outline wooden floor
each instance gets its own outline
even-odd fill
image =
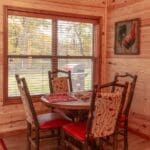
[[[26,150],[26,145],[27,143],[26,138],[26,134],[24,133],[20,133],[16,135],[12,135],[6,138],[4,138],[6,144],[8,148],[8,150]],[[129,150],[150,150],[150,141],[144,139],[139,137],[139,136],[132,134],[134,133],[129,133]],[[47,140],[45,140],[41,142],[41,150],[56,150],[56,146],[57,144],[56,140],[51,141]],[[122,150],[122,146],[120,144],[119,149],[120,150]]]

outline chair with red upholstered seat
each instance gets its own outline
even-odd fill
[[[0,150],[7,150],[6,146],[3,140],[4,139],[0,139]]]
[[[137,79],[137,75],[132,75],[128,73],[124,73],[126,74],[116,74],[114,80],[115,81],[118,83],[123,83],[128,82],[129,84],[127,91],[127,95],[125,101],[124,108],[123,106],[122,114],[120,120],[119,127],[118,125],[119,132],[118,132],[119,134],[124,136],[124,150],[128,150],[128,117],[131,106],[132,100],[133,100],[134,92],[136,84]],[[113,87],[112,90],[113,92],[115,89],[115,87]]]
[[[49,85],[50,93],[56,94],[63,93],[68,93],[73,91],[72,87],[71,72],[72,71],[57,70],[55,71],[48,71]],[[62,110],[58,109],[53,109],[53,108],[51,109],[55,112],[57,112],[65,116],[66,114],[66,116],[71,118],[72,119],[74,118],[74,114],[73,111]]]
[[[37,115],[32,102],[32,98],[30,95],[25,78],[20,78],[19,75],[16,75],[17,84],[20,92],[22,102],[25,110],[27,125],[27,131],[28,149],[30,150],[31,148],[31,144],[33,144],[35,146],[36,150],[39,150],[40,139],[42,138],[43,139],[44,137],[40,135],[42,131],[52,131],[50,136],[46,136],[45,138],[50,137],[57,137],[59,136],[59,132],[61,128],[64,125],[71,122],[66,119],[65,119],[60,115],[57,113],[53,113],[55,112],[45,114]],[[58,132],[54,132],[54,130],[57,130]]]
[[[64,149],[66,149],[69,147],[73,149],[77,147],[80,149],[88,150],[89,149],[93,150],[94,149],[99,149],[99,148],[96,143],[96,139],[100,139],[101,143],[102,141],[103,143],[104,137],[106,141],[106,137],[113,136],[113,149],[115,150],[117,146],[117,139],[116,141],[117,133],[117,127],[121,113],[124,102],[128,84],[127,83],[123,84],[117,84],[118,83],[114,82],[100,86],[96,86],[93,93],[91,102],[91,106],[90,108],[87,122],[83,122],[71,123],[63,126],[63,138],[66,144]],[[122,88],[122,91],[118,91],[107,93],[102,93],[101,90],[113,86],[121,88]]]

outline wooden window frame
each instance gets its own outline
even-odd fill
[[[102,82],[100,78],[101,74],[101,54],[101,50],[100,52],[101,46],[101,42],[97,42],[102,40],[101,39],[101,32],[100,27],[102,18],[88,15],[79,15],[68,13],[61,13],[49,11],[33,9],[24,8],[8,6],[4,6],[4,11],[3,26],[4,36],[3,40],[4,48],[3,54],[4,52],[3,71],[3,105],[10,104],[16,104],[21,103],[21,101],[20,97],[16,96],[17,97],[8,97],[8,15],[29,16],[31,17],[44,18],[56,20],[59,19],[69,21],[78,21],[88,23],[92,23],[94,24],[94,28],[93,49],[93,56],[56,56],[56,51],[54,52],[57,48],[57,44],[53,42],[52,43],[52,53],[55,53],[53,56],[45,56],[39,57],[54,59],[67,59],[65,58],[74,59],[89,59],[93,60],[93,84]],[[32,96],[34,101],[38,101],[40,97],[40,95],[35,95],[37,96]],[[55,36],[52,36],[52,38],[57,38],[56,29],[55,27],[52,31]],[[26,57],[24,54],[23,58],[30,57],[32,57],[39,58],[38,56],[30,55],[32,56],[27,55]],[[59,65],[57,64],[53,65],[52,64],[52,69],[55,69],[56,65]],[[56,23],[54,20],[51,24]],[[20,58],[21,57],[16,55],[15,57],[16,57]]]

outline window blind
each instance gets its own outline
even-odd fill
[[[37,18],[21,16],[15,16],[9,15],[8,18],[8,95],[11,96],[15,96],[19,95],[19,94],[15,79],[15,74],[18,74],[25,77],[28,82],[30,92],[34,95],[39,94],[41,94],[45,92],[49,92],[48,85],[48,80],[47,73],[51,68],[51,59],[45,58],[42,56],[50,56],[52,53],[52,20],[48,19]]]
[[[54,71],[54,69],[71,70],[73,89],[75,91],[91,90],[92,86],[93,78],[93,49],[94,45],[93,41],[94,33],[94,27],[93,23],[89,23],[85,22],[56,19],[51,19],[34,17],[22,16],[13,15],[9,14],[8,17],[8,97],[18,96],[19,94],[15,78],[15,74],[25,77],[29,86],[29,90],[32,95],[36,95],[40,94],[49,93],[48,76],[48,70]]]

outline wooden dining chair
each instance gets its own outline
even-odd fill
[[[71,92],[73,91],[72,84],[71,75],[71,71],[57,70],[55,71],[48,71],[49,85],[50,93],[52,94],[67,93]],[[66,116],[67,117],[68,117],[73,120],[74,118],[74,116],[76,112],[71,111],[67,110],[63,110],[57,109],[52,108],[52,111],[59,113],[62,115]]]
[[[123,74],[116,74],[114,80],[115,81],[118,83],[123,83],[128,82],[129,84],[127,91],[127,95],[126,97],[124,106],[122,110],[122,114],[120,120],[119,127],[118,125],[119,132],[117,132],[121,135],[123,135],[124,139],[124,150],[128,150],[128,119],[129,113],[131,106],[134,94],[137,78],[137,75],[134,75],[127,73]],[[113,92],[115,89],[115,87],[113,87],[112,90]]]
[[[7,150],[6,146],[2,138],[0,138],[0,150]]]
[[[49,83],[50,93],[61,93],[72,92],[72,86],[71,75],[71,71],[57,70],[53,72],[49,71],[48,70]]]
[[[127,83],[125,84],[120,84],[113,82],[111,83],[100,86],[95,86],[92,97],[91,104],[90,108],[87,122],[81,122],[71,123],[63,126],[63,137],[65,145],[64,144],[64,149],[70,148],[75,149],[78,147],[79,149],[88,150],[99,149],[101,145],[98,146],[96,143],[96,139],[100,139],[100,143],[101,143],[106,140],[107,137],[112,136],[113,136],[113,150],[116,150],[117,144],[117,139],[116,141],[117,135],[117,127],[119,119],[125,99],[125,97],[127,90]],[[109,93],[103,93],[102,94],[101,89],[107,88],[113,86],[121,88],[122,88],[122,91],[117,91]]]
[[[20,78],[19,75],[16,74],[16,79],[17,83],[20,93],[22,102],[25,110],[27,125],[27,132],[28,150],[32,149],[31,148],[31,144],[37,149],[35,150],[39,150],[40,143],[40,139],[52,137],[59,137],[59,133],[62,126],[70,122],[71,121],[65,120],[67,119],[62,118],[62,116],[57,113],[54,113],[54,112],[38,115],[37,115],[34,107],[32,102],[32,98],[30,95],[29,88],[28,90],[27,84],[25,78]],[[41,136],[41,133],[45,131],[52,131],[50,135],[45,137]],[[60,139],[58,138],[59,141],[58,144],[60,143]],[[54,131],[57,130],[56,132]]]

